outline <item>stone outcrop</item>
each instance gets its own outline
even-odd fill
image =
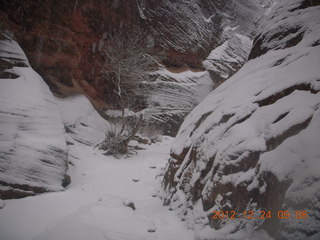
[[[320,114],[319,77],[320,51],[319,47],[320,7],[318,2],[301,0],[289,1],[277,1],[262,21],[254,41],[249,61],[234,75],[223,83],[212,92],[186,117],[173,144],[170,160],[163,172],[163,199],[165,204],[179,211],[182,219],[199,231],[199,238],[207,239],[210,232],[210,239],[317,239],[319,235],[319,209],[320,197],[319,178],[320,164],[319,139],[320,131],[319,118]],[[213,211],[236,212],[236,220],[225,218],[212,219]],[[259,211],[272,211],[272,218],[259,219]],[[255,220],[247,219],[243,213],[251,210],[255,212]],[[289,219],[279,217],[279,211],[289,211],[291,216]],[[308,219],[301,219],[300,211],[307,211]]]

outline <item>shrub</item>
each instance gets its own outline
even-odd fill
[[[140,127],[142,120],[142,115],[138,116],[140,117],[136,117],[136,119],[132,121],[127,121],[126,118],[122,118],[122,120],[116,123],[111,123],[111,126],[106,134],[104,141],[103,141],[97,145],[98,148],[107,152],[103,153],[106,155],[111,155],[117,158],[126,154],[130,153],[130,148],[129,150],[128,143],[133,139]]]

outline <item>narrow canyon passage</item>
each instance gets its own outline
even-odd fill
[[[93,0],[89,1],[3,0],[0,4],[0,240],[144,240],[285,240],[320,240],[320,0],[226,0],[149,0]]]

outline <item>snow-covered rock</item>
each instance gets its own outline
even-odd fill
[[[75,96],[62,99],[63,98],[56,98],[57,103],[61,114],[66,134],[67,143],[71,144],[75,141],[80,142],[84,144],[93,146],[103,141],[106,135],[107,129],[108,131],[109,123],[105,119],[101,117],[90,102],[84,95]]]
[[[229,6],[225,7],[222,19],[221,31],[217,43],[212,50],[203,63],[204,67],[209,71],[216,87],[239,70],[247,60],[252,47],[252,41],[257,29],[257,25],[264,14],[269,11],[272,6],[273,0],[251,1],[236,1],[228,2]]]
[[[6,34],[1,33],[0,48],[0,62],[2,71],[0,82],[0,199],[23,197],[47,191],[56,191],[63,190],[69,179],[66,174],[67,166],[67,150],[62,120],[54,97],[41,77],[30,67],[27,59],[23,51],[15,41]]]
[[[198,231],[199,238],[222,239],[319,239],[320,235],[319,211],[320,207],[320,92],[320,77],[319,73],[320,59],[320,2],[300,0],[286,0],[277,2],[263,20],[248,62],[234,75],[209,94],[188,116],[182,125],[171,149],[171,158],[164,171],[163,183],[164,193],[164,203],[175,209],[180,209],[181,217]],[[234,220],[230,219],[212,220],[212,211],[235,211],[240,218]],[[249,210],[255,211],[255,217],[259,217],[259,210],[272,211],[272,217],[267,219],[245,219],[241,213]],[[291,219],[278,219],[277,211],[290,211]],[[299,219],[299,211],[307,211],[308,219]]]
[[[147,109],[144,109],[145,117],[148,123],[154,126],[161,126],[157,128],[163,129],[163,133],[173,136],[175,136],[185,116],[212,91],[214,84],[210,77],[209,73],[206,71],[199,71],[195,72],[190,70],[179,72],[172,72],[164,68],[159,70],[154,73],[157,77],[157,80],[151,83],[153,91],[146,96],[147,100]]]
[[[240,69],[247,60],[249,54],[252,46],[252,42],[251,38],[245,35],[235,32],[238,30],[235,28],[226,27],[223,33],[226,39],[221,45],[216,48],[212,50],[207,58],[203,63],[204,67],[209,71],[212,78],[214,82],[216,87]]]

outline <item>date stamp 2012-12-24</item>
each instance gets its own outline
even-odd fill
[[[267,211],[263,210],[257,211],[258,212],[251,210],[247,211],[240,212],[232,211],[213,211],[212,214],[212,218],[213,220],[226,219],[261,219],[261,220],[268,219],[276,218],[277,219],[306,219],[310,216],[308,216],[308,212],[306,210],[298,211],[290,211],[286,210],[272,211],[271,210]]]

